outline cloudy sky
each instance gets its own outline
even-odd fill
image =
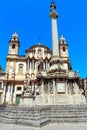
[[[10,40],[13,33],[16,32],[18,33],[21,46],[20,47],[19,54],[25,54],[25,50],[29,48],[31,46],[35,44],[38,44],[38,38],[41,37],[41,41],[43,45],[48,45],[49,48],[52,49],[51,26],[51,21],[48,15],[50,10],[49,9],[50,4],[51,0],[0,0],[0,63],[3,67],[5,71],[6,67],[6,57],[8,53],[9,41]],[[58,37],[60,38],[61,34],[62,36],[63,34],[66,39],[69,46],[69,55],[72,62],[73,71],[74,70],[78,70],[80,75],[82,78],[87,77],[87,0],[80,1],[78,0],[56,0],[57,9],[58,15],[59,13],[58,26],[58,30],[59,32]]]

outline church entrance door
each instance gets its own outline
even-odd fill
[[[16,95],[16,105],[19,105],[20,103],[20,99],[21,95]]]

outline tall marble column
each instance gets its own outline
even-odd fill
[[[56,11],[56,5],[54,1],[53,1],[50,6],[50,12],[49,16],[52,20],[52,44],[53,52],[53,56],[58,56],[59,58],[59,50],[58,39],[58,35],[57,22],[58,15]]]

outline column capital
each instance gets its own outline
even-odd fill
[[[57,19],[58,17],[58,13],[56,11],[56,6],[55,1],[52,1],[50,5],[50,12],[49,16],[52,20],[53,17],[53,19]]]

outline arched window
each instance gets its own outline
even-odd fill
[[[23,64],[19,64],[19,73],[22,74],[23,72]]]
[[[41,70],[43,70],[43,62],[41,62],[38,67],[39,72]]]
[[[43,56],[42,49],[38,49],[38,58],[42,58]]]
[[[13,44],[12,47],[12,49],[15,49],[15,44]]]
[[[63,51],[66,51],[66,49],[67,48],[63,47]]]

